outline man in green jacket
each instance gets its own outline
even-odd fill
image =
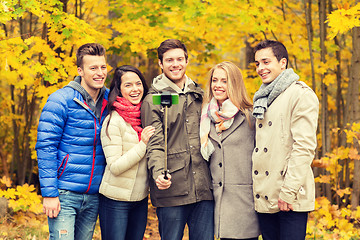
[[[152,203],[157,209],[157,214],[159,221],[159,231],[162,239],[169,240],[182,240],[184,228],[187,223],[189,230],[189,239],[208,240],[214,240],[213,225],[214,227],[213,212],[214,207],[208,163],[201,157],[200,150],[199,127],[203,92],[200,87],[185,74],[188,63],[188,56],[186,47],[180,40],[168,39],[161,43],[158,49],[159,64],[163,73],[155,78],[147,96],[142,103],[141,114],[143,127],[151,125],[155,127],[155,133],[149,141],[147,149],[148,166],[150,175],[150,194]],[[152,101],[152,94],[158,94],[165,91],[179,95],[179,103],[170,107],[168,111],[168,137],[167,162],[168,170],[167,179],[164,178],[164,140],[164,107],[160,105],[154,105]]]

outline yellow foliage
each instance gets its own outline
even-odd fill
[[[325,175],[321,175],[315,178],[315,182],[320,183],[330,183],[330,176]]]
[[[0,73],[2,94],[0,98],[0,126],[6,126],[4,133],[10,135],[5,140],[4,148],[14,141],[14,136],[10,131],[13,119],[23,131],[26,121],[25,116],[19,114],[23,109],[19,106],[22,101],[29,100],[35,92],[37,109],[34,114],[34,119],[38,118],[40,111],[49,95],[66,84],[77,75],[75,63],[75,51],[81,45],[88,42],[99,42],[105,46],[109,54],[119,55],[119,62],[114,64],[133,64],[132,59],[139,59],[135,65],[147,73],[146,64],[161,42],[167,38],[178,38],[186,44],[189,52],[190,65],[187,70],[188,75],[204,87],[207,81],[206,74],[212,66],[225,60],[232,61],[242,68],[245,84],[251,97],[262,83],[256,73],[254,65],[245,61],[244,46],[254,47],[262,39],[276,39],[284,43],[289,52],[289,62],[302,79],[311,86],[312,82],[312,74],[310,62],[310,52],[314,59],[316,92],[321,101],[320,76],[325,74],[323,81],[328,87],[328,102],[331,115],[337,110],[335,102],[336,79],[335,71],[337,64],[341,64],[342,94],[345,96],[349,79],[347,66],[349,66],[352,54],[351,43],[351,34],[346,32],[354,26],[359,26],[359,10],[360,4],[350,7],[354,1],[338,4],[339,9],[332,12],[328,17],[331,38],[338,33],[342,33],[339,46],[326,39],[326,64],[320,61],[320,47],[318,11],[313,11],[312,20],[313,34],[312,49],[309,49],[303,2],[294,0],[282,1],[278,0],[270,1],[257,0],[245,1],[230,0],[225,2],[220,0],[209,0],[205,1],[185,0],[183,6],[174,0],[144,1],[130,1],[126,0],[106,1],[89,0],[82,2],[82,16],[75,16],[75,1],[68,1],[67,13],[63,12],[60,1],[56,0],[40,1],[0,1],[0,23],[5,24],[0,30]],[[315,181],[331,184],[334,195],[342,196],[349,195],[351,189],[338,189],[339,172],[343,170],[339,161],[346,159],[349,166],[351,182],[354,160],[359,160],[359,153],[351,144],[360,139],[360,123],[355,123],[345,131],[350,148],[334,148],[324,157],[313,161],[313,166],[326,168],[330,175],[317,177]],[[325,239],[348,239],[350,234],[356,236],[356,230],[351,231],[346,217],[337,213],[343,210],[332,207],[330,203],[323,203],[317,217],[309,220],[309,236],[321,236]],[[11,188],[7,179],[2,178],[1,183],[7,186],[0,190],[0,195],[13,199],[12,208],[37,212],[37,207],[26,206],[27,202],[38,202],[35,195],[26,194],[26,190],[35,193],[31,187]],[[32,161],[37,158],[34,150],[36,135],[36,123],[31,123],[31,128],[18,139],[25,139],[28,135],[31,139],[29,147],[32,151]],[[15,99],[11,100],[9,88],[10,84],[15,87]],[[34,24],[31,32],[28,31],[30,13]],[[337,62],[335,51],[341,51],[341,62]],[[20,17],[25,23],[21,32],[18,25]],[[46,36],[41,36],[42,24],[46,25]],[[24,89],[28,89],[28,94],[22,98],[21,94]],[[334,117],[330,116],[330,126],[334,127]],[[17,107],[14,114],[11,110],[11,104]],[[319,133],[319,148],[322,148],[320,139],[323,133]],[[313,1],[312,8],[317,10],[317,3]],[[332,146],[337,146],[337,142],[332,139]],[[7,157],[7,161],[11,162],[11,156]],[[359,216],[350,218],[359,220]],[[350,232],[345,235],[345,228]],[[23,218],[25,223],[29,218]],[[31,170],[36,172],[36,167]]]
[[[335,83],[336,81],[336,75],[332,74],[326,74],[323,80],[323,81],[326,85],[330,85]]]
[[[326,160],[325,162],[323,157],[322,159],[314,159],[311,166],[314,167],[321,168],[325,168],[330,164],[328,164]]]
[[[354,218],[359,219],[360,219],[360,207],[359,205],[356,209],[356,211],[354,211],[353,216]]]
[[[319,61],[319,65],[317,69],[316,70],[317,73],[321,75],[325,74],[328,70],[328,65],[326,63],[320,62]]]
[[[347,138],[347,142],[349,143],[353,143],[353,141],[355,141],[359,142],[360,138],[360,122],[356,122],[352,124],[349,130],[345,129],[344,131],[346,134]]]
[[[47,217],[43,214],[39,215],[29,212],[25,212],[19,211],[14,213],[11,217],[2,219],[2,223],[0,225],[0,238],[5,240],[10,239],[30,239],[34,240],[39,239],[48,239],[49,234],[48,232]]]
[[[8,199],[9,201],[9,207],[13,209],[14,212],[21,211],[19,210],[26,212],[31,212],[37,214],[42,212],[41,196],[37,195],[36,190],[33,185],[31,185],[25,184],[21,186],[19,185],[15,187],[17,188],[6,187],[6,189],[4,190],[0,190],[0,197],[4,197]]]
[[[328,19],[327,21],[330,28],[330,32],[329,36],[331,39],[335,37],[338,33],[342,34],[346,32],[355,27],[359,27],[360,25],[360,3],[359,3],[353,7],[349,8],[345,7],[334,11],[329,15],[328,14]]]
[[[10,187],[12,183],[11,179],[5,176],[4,176],[0,179],[0,183],[4,184],[6,187]]]
[[[320,197],[316,199],[315,206],[315,210],[309,214],[309,218],[307,228],[307,236],[316,239],[320,238],[323,239],[358,239],[360,235],[360,230],[356,228],[353,223],[355,221],[359,221],[360,212],[359,208],[355,211],[351,211],[350,207],[346,207],[339,209],[337,205],[331,205],[330,201],[324,197]]]
[[[339,197],[343,198],[342,197],[346,194],[349,195],[351,194],[351,190],[350,188],[346,188],[344,189],[340,189],[336,190],[336,194],[340,196]]]
[[[351,149],[350,147],[349,154],[349,158],[355,160],[360,160],[360,156],[357,149],[352,147]]]

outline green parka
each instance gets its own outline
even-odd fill
[[[156,207],[164,207],[177,206],[194,203],[204,200],[212,200],[211,180],[208,163],[202,157],[200,151],[199,125],[200,121],[203,92],[201,88],[188,77],[183,91],[163,74],[155,78],[147,96],[145,98],[142,104],[141,115],[143,127],[151,125],[155,128],[155,132],[148,142],[146,155],[150,177],[150,193],[152,204]],[[164,130],[163,126],[164,108],[160,105],[154,105],[152,102],[152,94],[160,93],[166,91],[179,94],[179,103],[171,106],[168,110],[168,169],[171,176],[172,184],[169,189],[163,190],[159,190],[155,183],[156,178],[164,172]]]

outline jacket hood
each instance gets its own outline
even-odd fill
[[[150,94],[156,93],[160,93],[164,91],[168,91],[174,93],[183,94],[189,92],[193,92],[198,94],[203,95],[203,91],[202,90],[197,83],[196,83],[187,76],[185,74],[186,80],[184,90],[180,89],[176,84],[169,79],[163,74],[161,74],[154,78],[153,81],[152,85],[149,91]]]
[[[99,95],[96,102],[94,102],[94,101],[90,95],[81,85],[81,76],[76,76],[73,81],[69,82],[70,83],[64,87],[68,87],[72,88],[77,91],[81,94],[84,100],[89,107],[95,114],[97,117],[98,118],[100,117],[101,113],[102,105],[102,101],[103,101],[106,89],[106,88],[104,85],[100,90]]]

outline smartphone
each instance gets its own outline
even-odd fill
[[[152,94],[153,104],[156,105],[168,106],[169,107],[174,104],[175,105],[179,103],[179,95],[174,93],[166,92],[164,92],[160,94]]]

